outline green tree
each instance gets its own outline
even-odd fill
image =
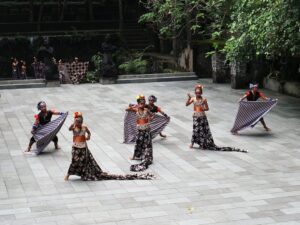
[[[299,53],[300,43],[300,0],[236,0],[233,6],[232,15],[231,13],[232,21],[229,27],[230,27],[231,36],[227,41],[224,50],[226,52],[228,60],[240,60],[249,61],[259,56],[262,56],[268,59],[274,60],[281,58],[293,56],[297,53]]]

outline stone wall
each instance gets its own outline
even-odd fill
[[[264,78],[264,87],[267,89],[275,91],[281,93],[297,97],[300,97],[300,82],[284,81],[282,81],[280,82],[274,79],[270,78]]]

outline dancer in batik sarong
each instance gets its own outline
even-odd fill
[[[21,68],[20,79],[27,79],[27,71],[26,62],[22,60],[21,61]]]
[[[264,100],[270,100],[260,91],[258,91],[258,84],[251,84],[250,82],[249,88],[250,90],[246,92],[244,96],[240,98],[239,102],[240,101],[244,101],[242,100],[247,99],[247,101],[256,101],[260,98]],[[266,131],[271,131],[271,129],[267,127],[267,126],[263,118],[262,117],[259,121],[261,122],[263,126]],[[236,134],[237,134],[237,132],[233,133]],[[254,124],[253,127],[255,126]]]
[[[136,120],[138,133],[137,134],[136,140],[133,157],[130,159],[135,160],[141,160],[141,163],[133,165],[131,165],[130,170],[133,171],[142,171],[147,169],[150,164],[152,164],[153,158],[152,139],[150,129],[150,122],[153,117],[152,113],[144,106],[146,106],[145,102],[145,98],[142,94],[137,97],[138,107],[130,107],[125,110],[128,111],[132,111],[136,113],[137,117],[137,122]]]
[[[170,121],[170,119],[165,113],[161,112],[164,116],[158,115],[158,111],[159,113],[161,111],[159,107],[155,106],[151,100],[150,104],[145,106],[145,108],[149,108],[150,112],[154,113],[153,118],[150,122],[149,127],[150,125],[151,138],[153,139],[159,134],[163,137],[165,137],[165,135],[161,134],[162,131],[167,125]],[[137,116],[136,111],[132,110],[128,111],[127,109],[124,119],[124,142],[122,142],[127,144],[131,143],[135,143],[137,136],[138,132],[136,124]],[[137,108],[139,106],[135,104],[129,104],[129,107],[133,108]]]
[[[15,79],[19,79],[19,63],[17,59],[15,58],[13,58],[12,65],[12,78]]]
[[[44,125],[50,122],[52,117],[52,115],[60,115],[64,114],[61,112],[57,112],[53,110],[47,110],[47,107],[45,102],[44,101],[40,101],[37,105],[37,109],[40,110],[40,113],[36,115],[35,116],[35,120],[31,133],[34,134],[36,130],[40,125]],[[30,152],[33,144],[35,143],[35,141],[34,137],[31,137],[27,150],[24,152]],[[55,149],[58,150],[59,148],[58,143],[58,139],[56,135],[52,140],[54,143]]]
[[[147,179],[152,179],[154,175],[148,174],[143,174],[139,175],[135,174],[123,175],[108,174],[108,173],[102,171],[102,170],[95,160],[93,156],[89,150],[87,145],[87,141],[90,140],[91,134],[87,126],[83,124],[83,118],[82,113],[76,112],[74,115],[74,123],[68,129],[73,132],[72,161],[67,174],[64,179],[67,181],[70,175],[76,175],[81,177],[81,179],[85,181],[90,180],[113,180],[111,179],[120,180]]]
[[[206,150],[223,151],[227,151],[248,152],[246,151],[241,149],[229,147],[219,147],[215,145],[210,129],[208,121],[205,112],[209,110],[207,99],[202,96],[203,86],[201,85],[196,85],[195,88],[195,93],[196,97],[192,97],[189,93],[188,98],[186,102],[186,106],[188,106],[193,103],[194,104],[193,125],[193,133],[191,143],[189,147],[192,148],[195,143],[199,145],[200,149]]]
[[[161,110],[161,108],[155,105],[155,102],[157,102],[157,98],[153,95],[150,95],[148,98],[148,105],[146,105],[146,109],[147,107],[150,111],[150,112],[154,114],[159,113],[161,114],[169,120],[170,120],[170,117]],[[164,138],[166,138],[166,135],[162,134],[162,132],[160,132],[159,135]]]

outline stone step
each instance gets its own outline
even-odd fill
[[[25,80],[0,80],[0,85],[6,85],[21,84],[27,84],[40,83],[44,83],[45,85],[45,80],[43,79],[27,79]]]
[[[197,80],[198,80],[198,78],[194,73],[190,74],[178,73],[180,74],[173,74],[173,76],[171,76],[168,74],[162,74],[159,76],[158,77],[159,74],[150,74],[155,76],[149,76],[149,74],[144,74],[144,78],[143,75],[137,75],[139,76],[132,75],[129,78],[130,75],[122,75],[118,78],[116,83],[120,84],[131,83],[138,83],[157,82],[177,81]],[[123,76],[128,76],[126,77],[128,78],[124,78]]]
[[[145,74],[135,74],[119,75],[119,79],[126,79],[143,78],[149,78],[166,77],[175,77],[180,76],[178,77],[187,76],[196,76],[194,72],[178,72],[174,73],[163,73]]]
[[[0,80],[0,89],[11,89],[36,88],[41,88],[46,87],[46,83],[44,79],[28,79],[26,80]]]

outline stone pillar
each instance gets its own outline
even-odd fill
[[[233,62],[230,64],[231,82],[231,86],[234,90],[235,89],[245,88],[247,85],[248,80],[247,79],[246,68],[247,70],[247,64],[244,62]]]
[[[224,83],[229,81],[229,77],[228,72],[229,68],[225,61],[226,59],[224,54],[218,53],[216,51],[216,53],[212,55],[211,59],[212,67],[212,74],[213,82],[216,83]]]

